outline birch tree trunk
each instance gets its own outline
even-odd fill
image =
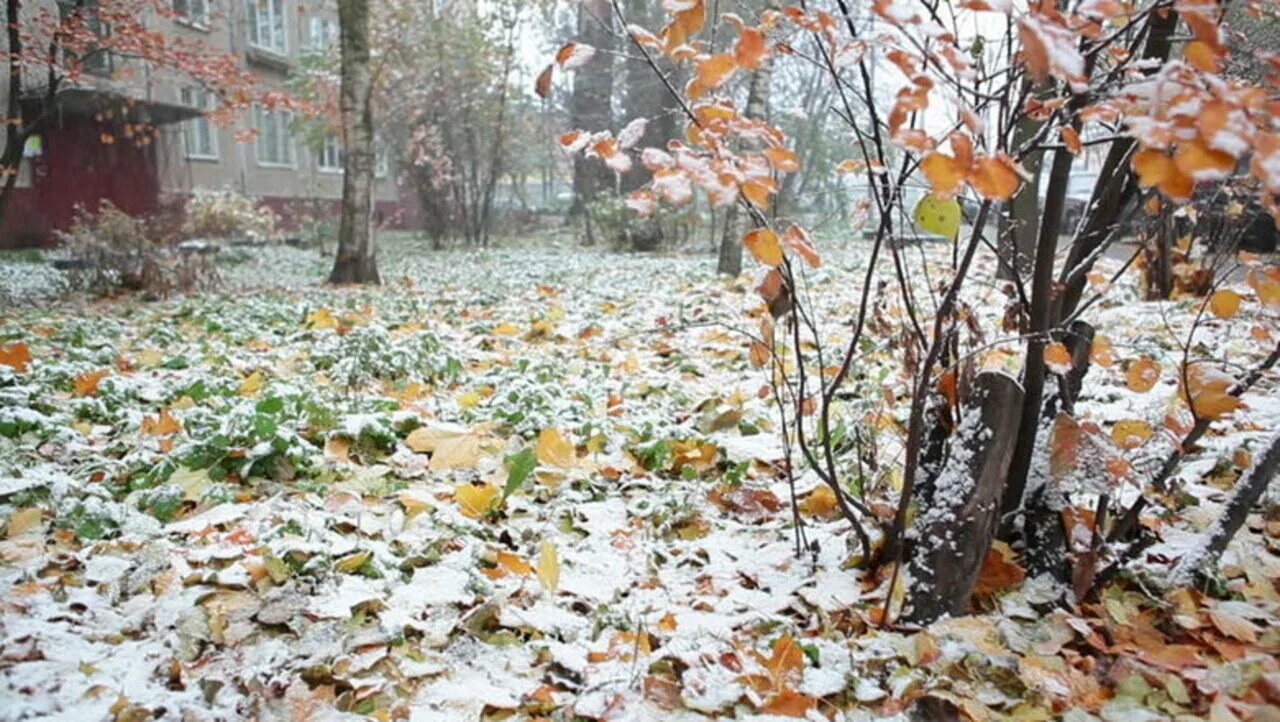
[[[373,220],[375,161],[371,94],[372,90],[369,38],[369,0],[338,0],[341,54],[341,89],[340,104],[343,142],[345,151],[343,189],[338,251],[333,270],[329,279],[330,283],[380,283],[376,260],[376,249],[372,226]]]

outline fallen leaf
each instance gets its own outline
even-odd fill
[[[537,576],[543,588],[553,594],[557,591],[560,579],[560,566],[558,550],[553,543],[545,539],[540,543],[540,551],[537,566]]]
[[[575,446],[557,430],[552,428],[540,431],[535,447],[536,459],[541,463],[565,469],[574,467],[577,462]]]

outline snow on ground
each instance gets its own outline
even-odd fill
[[[750,283],[714,279],[708,258],[611,255],[568,248],[440,254],[402,245],[383,254],[384,289],[319,287],[327,262],[316,252],[285,248],[238,251],[221,292],[171,300],[47,303],[0,313],[0,344],[23,342],[33,358],[26,370],[0,369],[0,666],[0,720],[258,720],[695,719],[867,719],[893,717],[926,692],[973,718],[1117,720],[1252,714],[1258,705],[1257,680],[1276,681],[1276,521],[1258,521],[1223,561],[1236,601],[1184,600],[1181,631],[1158,626],[1168,609],[1116,587],[1089,610],[1046,607],[1037,582],[980,601],[988,614],[941,622],[924,633],[874,628],[888,579],[851,570],[856,544],[820,503],[805,506],[811,550],[797,558],[787,487],[770,464],[781,456],[773,409],[758,393],[765,379],[747,363]],[[1138,417],[1158,425],[1177,386],[1173,375],[1192,302],[1142,304],[1127,280],[1093,313],[1121,359],[1150,355],[1167,371],[1156,391],[1127,390],[1122,365],[1094,370],[1080,416],[1103,427]],[[861,480],[873,497],[891,498],[907,409],[899,339],[904,320],[895,298],[883,306],[840,421],[877,440],[880,469]],[[1186,498],[1163,535],[1170,551],[1209,523],[1238,471],[1232,461],[1280,425],[1274,379],[1267,378],[1182,475]],[[836,345],[856,306],[865,249],[834,252],[805,284]],[[986,258],[967,302],[980,320],[965,346],[994,344],[1006,299]],[[1267,351],[1245,324],[1211,320],[1196,346],[1246,367]],[[926,317],[948,252],[936,246],[904,249],[916,278],[917,301]],[[7,298],[29,298],[30,274],[13,264],[0,267]],[[1167,652],[1180,631],[1205,643],[1175,660]],[[1134,457],[1158,461],[1170,441],[1158,433]],[[996,343],[988,365],[1009,364]]]

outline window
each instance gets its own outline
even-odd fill
[[[218,148],[216,131],[207,114],[185,122],[183,129],[185,149],[188,158],[212,160],[218,159]],[[184,87],[181,91],[181,101],[183,105],[202,111],[209,111],[215,106],[211,94],[198,88]]]
[[[291,134],[292,114],[284,111],[271,111],[257,108],[254,115],[255,128],[257,132],[256,143],[257,164],[267,166],[283,166],[292,167],[295,161],[293,140]]]
[[[340,173],[344,171],[344,153],[341,140],[338,135],[329,132],[324,138],[317,152],[317,165],[320,171]]]
[[[379,142],[375,142],[375,175],[379,178],[384,178],[388,176],[390,167],[389,154],[385,145]]]
[[[322,50],[332,47],[337,43],[339,30],[337,22],[328,18],[312,16],[309,21],[308,48],[315,50]]]
[[[281,55],[287,54],[288,48],[286,34],[284,0],[246,0],[248,21],[249,40],[252,45]]]
[[[175,15],[181,19],[198,26],[207,26],[209,21],[209,0],[173,0],[172,5]]]
[[[103,21],[100,13],[99,0],[82,0],[78,2],[71,0],[57,0],[60,22],[69,23],[74,16],[79,16],[84,23],[84,27],[100,38],[108,38],[111,33],[110,25]],[[109,74],[114,68],[111,52],[106,48],[86,42],[82,52],[63,51],[65,59],[72,65],[78,64],[86,71],[102,75]]]

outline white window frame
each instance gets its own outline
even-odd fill
[[[390,155],[387,146],[380,142],[375,141],[374,153],[375,157],[375,177],[379,179],[384,179],[388,177],[390,173]]]
[[[183,124],[184,149],[187,159],[218,161],[220,157],[218,133],[207,114],[203,114],[198,117],[190,119]],[[202,111],[213,110],[214,103],[212,94],[199,88],[187,86],[180,89],[180,102],[185,106]],[[208,142],[207,148],[197,146],[201,134],[205,135]]]
[[[171,6],[177,18],[184,23],[200,28],[205,29],[209,28],[210,6],[213,0],[171,0]]]
[[[253,116],[254,128],[257,134],[254,144],[257,166],[269,168],[296,168],[297,158],[296,147],[292,132],[293,113],[286,111],[274,111],[256,107]],[[263,154],[264,147],[272,132],[280,137],[280,147],[284,152],[284,158],[280,159],[274,158],[264,159]],[[273,127],[267,128],[269,122]]]
[[[283,56],[288,55],[288,24],[285,0],[246,0],[248,41],[252,47]]]
[[[319,51],[337,46],[339,29],[337,21],[320,15],[312,15],[309,19],[308,26],[307,49]]]
[[[338,174],[344,173],[344,154],[342,140],[336,133],[326,133],[316,151],[316,160],[317,168],[321,173]]]

